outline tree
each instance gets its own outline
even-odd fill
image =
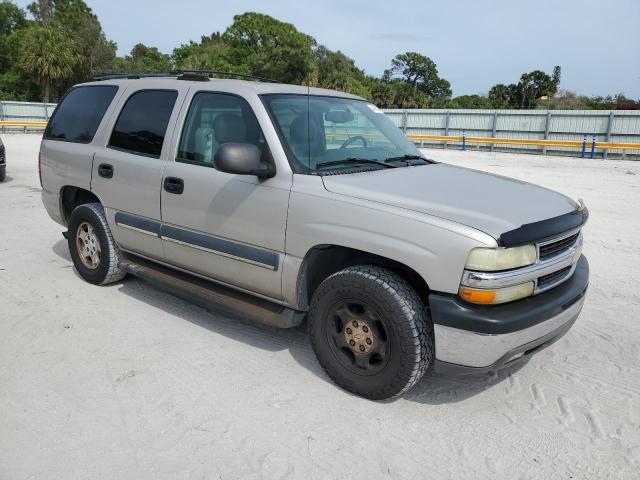
[[[229,44],[230,48],[229,60],[233,65],[247,67],[252,74],[276,79],[283,82],[294,83],[306,83],[309,79],[314,63],[312,48],[315,44],[315,40],[311,37],[298,31],[292,24],[279,21],[267,15],[252,12],[248,12],[234,17],[233,24],[226,29],[222,36],[223,40]]]
[[[614,96],[609,95],[605,97],[601,96],[586,97],[582,97],[587,105],[589,109],[601,110],[605,110],[616,109],[621,105],[633,103],[634,100],[627,98],[624,94],[620,93]]]
[[[381,108],[392,108],[394,104],[395,92],[390,83],[374,77],[367,77],[366,82],[371,95],[371,101],[377,106]]]
[[[485,109],[492,108],[491,101],[487,97],[475,94],[473,95],[464,95],[452,98],[453,99],[448,100],[448,104],[447,108],[458,109]]]
[[[115,43],[107,40],[101,26],[100,22],[83,0],[37,0],[27,7],[38,24],[59,26],[70,33],[73,39],[78,60],[73,68],[73,74],[65,83],[64,90],[73,84],[85,81],[96,73],[112,70],[114,61],[116,48]]]
[[[561,110],[579,110],[588,109],[588,105],[584,97],[579,96],[574,92],[563,90],[547,101],[543,101],[539,102],[537,107],[538,109]]]
[[[9,37],[16,31],[24,27],[28,24],[25,15],[24,11],[9,1],[2,1],[0,4],[0,74],[4,74],[11,66],[11,47],[9,44]]]
[[[561,67],[559,66],[555,66],[553,70],[552,77],[553,82],[555,85],[556,89],[556,93],[559,87],[561,79]]]
[[[140,73],[155,73],[168,72],[172,70],[171,56],[162,53],[155,47],[149,47],[141,43],[134,46],[129,55],[122,58],[116,58],[115,63],[116,69],[121,72]]]
[[[324,46],[320,45],[314,50],[314,54],[316,66],[317,77],[313,83],[321,87],[343,91],[371,99],[371,93],[368,87],[364,84],[365,76],[363,71],[356,67],[355,61],[339,51],[332,51]]]
[[[17,30],[25,27],[28,23],[25,16],[25,12],[17,6],[8,0],[0,1],[0,39],[7,37]]]
[[[248,66],[237,66],[232,63],[231,58],[231,47],[222,37],[220,33],[216,32],[209,36],[202,36],[200,44],[192,41],[188,44],[184,44],[174,50],[172,56],[173,62],[176,68],[183,69],[197,69],[226,71],[240,73],[250,73]]]
[[[427,108],[429,99],[427,97],[424,92],[414,87],[408,83],[397,81],[391,83],[394,93],[393,107],[406,109],[415,108]]]
[[[451,96],[451,92],[450,83],[446,80],[439,77],[436,65],[430,58],[416,52],[405,52],[407,53],[397,55],[392,60],[390,69],[385,71],[383,79],[390,80],[399,76],[401,80],[415,89],[419,90],[429,98],[447,98]]]
[[[538,100],[543,96],[552,97],[556,92],[557,86],[551,77],[538,69],[529,73],[523,74],[517,86],[516,95],[521,108],[534,108]]]
[[[498,84],[491,88],[488,94],[489,101],[494,108],[509,108],[524,109],[535,108],[540,98],[545,96],[551,98],[557,92],[560,81],[561,70],[559,66],[556,66],[551,77],[543,71],[537,70],[522,74],[518,83],[506,86],[503,84]]]
[[[488,97],[489,103],[493,109],[505,109],[512,108],[513,104],[512,96],[514,92],[514,85],[508,86],[502,84],[498,84],[493,87],[489,90]]]
[[[76,46],[70,37],[68,32],[60,27],[53,25],[35,25],[26,30],[21,46],[20,61],[23,68],[37,79],[41,89],[42,102],[49,102],[52,87],[58,83],[68,79],[73,75],[73,69],[78,59],[76,52]]]

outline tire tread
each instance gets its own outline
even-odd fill
[[[317,355],[320,364],[334,382],[357,395],[372,399],[384,399],[401,395],[415,385],[426,372],[434,357],[434,340],[432,323],[426,306],[408,282],[398,275],[382,267],[371,265],[358,265],[336,272],[323,281],[314,293],[310,311],[310,326],[316,321],[314,314],[318,309],[318,304],[321,298],[334,289],[353,288],[354,282],[368,284],[370,289],[383,298],[386,306],[386,312],[392,320],[399,338],[402,358],[400,369],[397,373],[395,381],[381,389],[375,390],[364,389],[320,355]],[[310,333],[314,350],[318,353],[317,342],[324,340],[315,336],[310,328]]]

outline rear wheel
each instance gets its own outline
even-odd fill
[[[338,385],[355,394],[372,399],[383,399],[402,394],[418,382],[432,361],[434,353],[433,326],[425,306],[411,286],[403,279],[387,269],[366,265],[347,268],[328,277],[317,289],[313,296],[309,318],[310,334],[314,350],[320,363],[327,373]]]
[[[0,167],[0,182],[4,181],[6,177],[6,167]]]
[[[74,209],[70,218],[68,232],[68,242],[70,253],[76,269],[83,279],[94,284],[107,284],[121,280],[126,275],[118,266],[120,259],[120,252],[114,241],[107,223],[103,207],[98,203],[82,204]]]

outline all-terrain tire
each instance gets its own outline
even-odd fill
[[[309,333],[313,347],[320,364],[332,380],[343,388],[357,395],[374,400],[386,399],[404,393],[420,380],[433,360],[435,351],[432,321],[425,305],[407,281],[387,269],[369,265],[348,267],[330,276],[322,282],[313,294],[309,315]],[[344,344],[341,350],[331,343],[336,321],[334,311],[335,306],[354,301],[363,303],[363,319],[367,309],[371,310],[370,318],[381,327],[386,338],[385,364],[372,372],[350,368],[343,359],[357,356],[348,350],[343,358]],[[363,349],[368,345],[363,344],[359,347]]]
[[[76,207],[71,214],[68,227],[68,245],[73,262],[76,269],[83,279],[92,284],[101,285],[112,283],[120,280],[127,274],[117,266],[121,258],[121,253],[114,240],[107,222],[104,210],[100,203],[88,203]],[[101,253],[99,262],[96,268],[88,268],[81,259],[77,244],[77,233],[80,226],[87,223],[93,227],[99,243]]]

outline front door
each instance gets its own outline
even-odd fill
[[[226,142],[252,143],[260,148],[265,159],[271,155],[255,115],[247,101],[236,95],[209,92],[198,92],[193,96],[178,143],[175,163],[168,162],[164,176],[164,187],[161,194],[162,214],[162,240],[168,261],[177,266],[227,284],[277,299],[282,299],[281,274],[284,250],[286,218],[291,179],[283,174],[267,180],[261,180],[254,176],[229,174],[216,170],[213,161],[217,147]],[[178,191],[166,182],[176,182],[184,187]]]
[[[98,149],[93,159],[92,189],[102,201],[113,236],[119,246],[126,250],[154,258],[163,259],[162,243],[160,239],[160,195],[162,180],[162,169],[166,162],[165,136],[169,125],[174,125],[179,97],[186,95],[175,89],[140,90],[127,92],[122,101],[121,111],[108,135],[106,145]]]

